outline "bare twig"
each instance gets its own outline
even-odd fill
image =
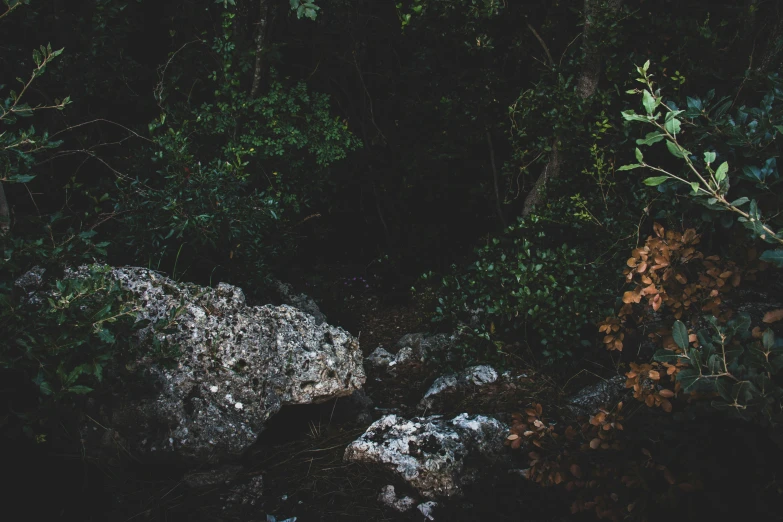
[[[488,130],[486,134],[490,155],[493,178],[496,212],[503,228],[505,228],[506,224],[500,204],[500,200],[498,182],[498,175],[496,167],[494,150],[491,138],[491,134]]]
[[[532,25],[528,23],[527,26],[536,38],[544,50],[549,61],[550,66],[554,66],[554,61],[550,52],[546,44],[539,34]]]

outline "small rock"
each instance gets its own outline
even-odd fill
[[[433,501],[429,501],[418,505],[417,508],[427,520],[435,520],[434,515],[434,511],[437,507],[438,503]]]
[[[598,409],[604,406],[612,407],[616,404],[625,392],[624,384],[626,380],[625,376],[621,375],[617,375],[607,380],[603,380],[593,385],[585,387],[568,400],[566,407],[571,414],[575,417],[592,415],[598,411]]]
[[[406,496],[400,497],[398,498],[395,492],[395,489],[393,485],[387,485],[382,490],[378,498],[379,502],[399,512],[406,512],[415,506],[416,502],[413,498]]]
[[[468,368],[464,371],[458,374],[450,374],[439,377],[430,387],[419,404],[419,409],[433,409],[440,401],[445,400],[444,396],[472,386],[477,387],[482,386],[496,382],[499,376],[496,370],[490,366],[486,365],[481,365]]]
[[[388,415],[373,423],[362,436],[347,447],[344,456],[345,460],[379,464],[396,473],[424,496],[430,498],[461,494],[461,485],[475,481],[480,473],[477,465],[484,468],[489,464],[498,461],[505,451],[503,443],[508,427],[496,419],[481,415],[462,414],[450,420],[437,416],[407,420],[396,415]]]
[[[365,358],[365,361],[375,368],[383,368],[387,367],[395,360],[395,356],[386,350],[382,346],[378,346],[369,356]]]

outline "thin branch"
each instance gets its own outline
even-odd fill
[[[532,25],[528,23],[527,26],[539,42],[546,54],[549,60],[550,66],[554,66],[554,61],[550,52],[546,44],[539,34]]]
[[[495,204],[498,217],[504,229],[506,227],[506,223],[502,211],[500,204],[500,200],[498,182],[498,176],[495,159],[494,149],[491,138],[491,134],[488,130],[486,134],[490,155],[493,178],[495,197]]]

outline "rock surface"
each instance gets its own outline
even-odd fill
[[[298,309],[303,312],[312,316],[316,324],[321,324],[326,322],[326,318],[316,303],[311,297],[304,293],[296,294],[291,284],[275,280],[272,285],[277,292],[283,303]]]
[[[461,487],[476,480],[480,474],[476,464],[484,466],[498,460],[505,451],[503,440],[508,427],[494,418],[478,415],[461,414],[450,420],[435,416],[407,420],[396,415],[388,415],[373,423],[361,437],[347,447],[344,456],[345,460],[379,464],[396,473],[424,496],[430,498],[454,496],[461,493]]]
[[[585,387],[568,400],[566,407],[569,413],[575,417],[580,416],[587,416],[595,414],[601,406],[614,406],[624,393],[626,378],[622,375],[617,375],[607,380],[603,380],[593,385]]]
[[[399,512],[406,512],[413,508],[416,504],[416,500],[408,496],[399,497],[398,498],[393,485],[387,485],[382,490],[378,498],[379,502]]]
[[[419,409],[434,409],[456,391],[463,390],[473,387],[479,387],[496,382],[499,378],[498,372],[490,366],[486,365],[480,365],[468,368],[457,374],[449,374],[442,376],[435,380],[422,399],[419,404]]]
[[[163,365],[148,357],[137,358],[130,366],[130,371],[120,367],[110,378],[116,381],[109,423],[134,452],[170,455],[191,463],[214,462],[238,457],[256,441],[268,419],[286,405],[316,403],[352,394],[363,385],[365,378],[358,341],[344,330],[324,323],[318,325],[313,317],[289,306],[247,306],[241,289],[223,283],[212,289],[176,282],[157,273],[141,268],[113,268],[109,274],[134,295],[139,309],[139,319],[151,322],[139,332],[139,343],[150,343],[154,337],[182,352],[173,365]],[[160,323],[168,324],[168,333],[160,333]],[[86,273],[86,266],[71,273]]]

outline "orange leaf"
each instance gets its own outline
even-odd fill
[[[661,407],[665,412],[670,413],[672,410],[672,406],[671,402],[665,399],[661,399]]]
[[[654,223],[653,227],[654,229],[655,234],[659,237],[663,237],[664,235],[664,230],[663,226],[658,223]]]
[[[654,380],[658,380],[660,379],[660,375],[658,371],[652,370],[648,373],[649,378],[653,379]]]
[[[601,442],[602,441],[598,438],[595,438],[590,441],[590,448],[592,449],[596,449],[600,446]]]
[[[669,398],[674,397],[674,393],[672,390],[666,389],[662,389],[658,394],[665,398]]]
[[[575,477],[580,478],[581,478],[582,474],[581,469],[577,464],[574,464],[570,466],[570,471]]]
[[[512,441],[517,440],[519,437],[520,436],[516,434],[512,434],[507,437],[507,440]]]
[[[637,259],[633,257],[631,257],[626,261],[627,266],[633,268],[637,266]]]
[[[783,318],[783,309],[776,309],[778,310],[773,310],[766,313],[763,318],[763,322],[768,323],[773,323],[779,321]]]

